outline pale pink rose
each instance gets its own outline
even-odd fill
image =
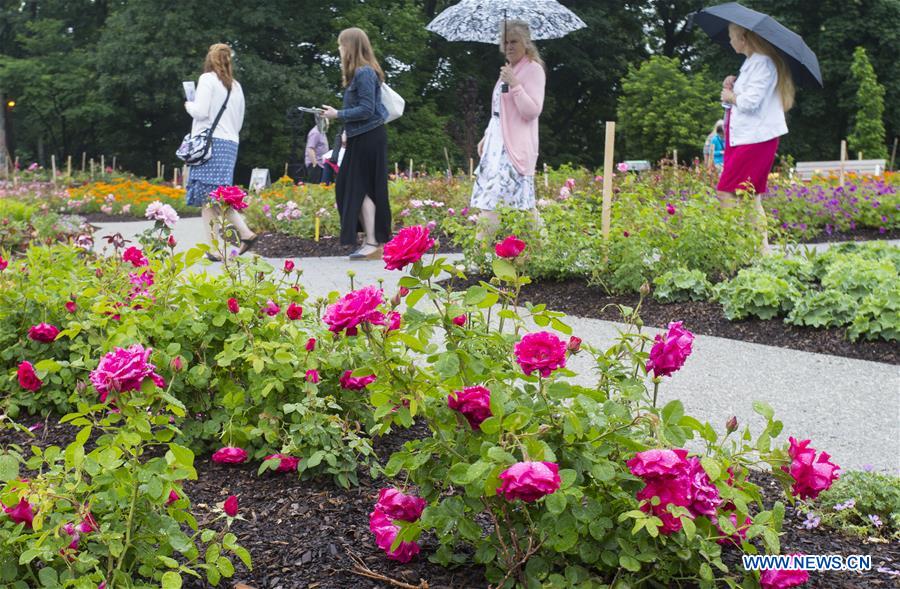
[[[760,585],[761,589],[789,589],[803,585],[809,580],[809,575],[807,571],[803,570],[763,570],[760,576]]]
[[[165,382],[162,377],[155,373],[155,366],[148,361],[153,349],[145,348],[139,344],[135,344],[126,349],[117,348],[105,355],[100,361],[97,368],[90,373],[90,380],[94,387],[100,395],[101,402],[105,402],[109,392],[122,392],[139,390],[144,379],[151,378],[158,387],[165,387]]]
[[[622,173],[626,173],[629,169],[629,168],[628,164],[624,162],[620,162],[617,166],[617,170]]]
[[[521,499],[526,502],[532,502],[544,496],[555,493],[559,489],[561,481],[558,473],[559,469],[557,464],[549,462],[518,462],[499,474],[502,483],[501,487],[496,491],[510,501]]]
[[[145,218],[161,222],[171,229],[175,226],[179,219],[179,216],[173,207],[167,204],[164,204],[159,201],[155,201],[146,207]]]
[[[34,341],[45,343],[53,342],[56,338],[60,331],[57,327],[46,323],[41,323],[30,327],[28,333],[28,337]]]
[[[135,267],[140,267],[149,265],[149,262],[142,251],[138,247],[131,246],[126,249],[123,254],[123,260],[130,263]]]
[[[248,458],[248,453],[242,448],[231,446],[226,446],[216,451],[211,457],[214,462],[226,464],[239,464],[245,462]]]
[[[459,411],[467,420],[473,430],[480,430],[480,424],[487,418],[492,416],[490,405],[490,390],[482,386],[465,387],[462,391],[455,391],[448,396],[448,407],[453,410]]]
[[[265,461],[278,459],[279,461],[276,471],[279,472],[289,472],[297,470],[300,459],[289,455],[279,453],[271,455],[265,457]]]
[[[250,205],[243,199],[248,195],[239,186],[220,186],[209,194],[211,198],[237,211],[247,208]]]
[[[802,499],[814,499],[823,491],[831,487],[834,481],[839,478],[840,467],[830,461],[830,455],[823,451],[816,458],[816,449],[809,447],[810,439],[799,441],[791,435],[790,440],[789,454],[791,461],[790,467],[781,467],[785,472],[789,472],[795,481],[792,487],[793,494]]]
[[[393,520],[401,520],[409,522],[414,522],[418,520],[427,504],[425,499],[412,495],[405,494],[396,488],[382,488],[379,493],[378,500],[376,504],[376,508],[382,511]]]
[[[650,357],[646,365],[646,370],[654,372],[654,377],[669,376],[681,368],[692,351],[692,344],[694,336],[691,332],[683,328],[683,322],[670,322],[666,336],[658,333],[655,337],[655,342],[650,352]]]
[[[345,332],[349,336],[356,335],[358,326],[367,323],[377,325],[383,325],[385,321],[385,315],[377,308],[385,303],[382,290],[374,286],[369,286],[358,290],[352,291],[327,308],[322,320],[329,326],[329,330],[335,333]]]
[[[395,540],[399,531],[399,527],[393,523],[389,517],[377,507],[370,514],[370,530],[375,537],[377,546],[383,550],[387,555],[389,559],[395,560],[404,563],[411,561],[413,557],[419,553],[420,549],[419,545],[414,542],[402,542],[395,551],[391,551],[391,547]]]
[[[501,242],[495,245],[495,254],[500,257],[505,258],[516,258],[523,252],[526,246],[525,242],[517,237],[516,235],[509,235]]]
[[[417,225],[402,228],[394,238],[384,245],[383,258],[386,270],[399,270],[408,265],[419,261],[424,254],[434,246],[435,241],[430,236],[429,228]]]
[[[346,370],[339,379],[341,386],[346,389],[353,390],[361,390],[376,380],[376,375],[369,375],[361,377],[351,377],[352,371],[350,370]]]
[[[550,332],[542,331],[525,335],[515,346],[514,350],[517,361],[526,375],[529,375],[538,370],[542,377],[548,377],[555,370],[566,367],[566,343]]]

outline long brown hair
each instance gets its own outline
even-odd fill
[[[231,55],[232,51],[229,45],[222,43],[217,43],[210,46],[204,62],[204,73],[210,72],[214,72],[222,83],[227,89],[231,90],[234,79]]]
[[[546,70],[546,66],[540,55],[538,49],[531,38],[530,28],[527,22],[520,20],[508,20],[500,23],[500,51],[504,54],[505,48],[506,36],[517,37],[521,40],[525,49],[525,54],[530,60],[539,64]]]
[[[748,47],[752,53],[759,53],[768,56],[775,63],[777,74],[777,89],[782,101],[783,109],[786,113],[793,107],[795,98],[795,87],[790,68],[780,53],[767,41],[755,33],[732,23],[728,28],[733,28],[742,35]]]
[[[344,49],[341,59],[342,79],[344,87],[348,86],[353,79],[357,69],[365,65],[370,66],[377,74],[382,83],[384,79],[384,74],[376,58],[367,34],[362,29],[354,27],[342,30],[338,38],[338,42]]]

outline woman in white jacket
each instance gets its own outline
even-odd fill
[[[227,44],[218,43],[210,46],[204,65],[204,73],[200,76],[194,101],[185,103],[185,108],[193,119],[191,135],[196,135],[211,127],[224,103],[225,108],[212,135],[212,157],[204,163],[190,168],[187,186],[187,205],[200,206],[208,243],[212,246],[214,234],[218,240],[218,212],[208,202],[210,193],[220,186],[228,186],[233,184],[233,173],[239,146],[239,134],[243,121],[245,106],[241,85],[233,76],[231,49]],[[240,253],[244,253],[253,243],[257,237],[248,227],[239,213],[229,208],[225,216],[236,230],[242,242]],[[220,261],[220,257],[208,252],[207,257],[214,261]]]
[[[767,181],[773,165],[780,137],[788,132],[784,113],[793,106],[795,89],[790,70],[784,59],[773,46],[756,34],[738,25],[729,24],[730,43],[736,52],[747,56],[737,78],[729,76],[724,80],[720,98],[726,107],[724,167],[717,187],[719,196],[725,206],[732,206],[737,189],[754,193],[763,237],[763,249],[768,249],[765,213],[760,198],[767,190]]]

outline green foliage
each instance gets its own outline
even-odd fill
[[[617,115],[625,146],[624,153],[627,159],[646,159],[656,162],[677,148],[683,160],[700,154],[703,140],[720,114],[717,97],[717,86],[703,71],[690,75],[681,72],[679,60],[654,55],[639,67],[630,66],[628,74],[622,81],[622,93],[619,98]]]
[[[793,307],[784,321],[796,325],[815,327],[834,327],[848,324],[853,319],[858,303],[856,299],[851,296],[836,290],[817,291],[811,290],[805,290],[793,302]]]
[[[821,515],[821,520],[823,524],[861,538],[878,537],[900,540],[900,478],[876,472],[850,471],[841,474],[841,478],[829,489],[823,492],[819,498],[820,504],[816,513]],[[868,515],[876,515],[882,523],[881,527],[874,524]],[[847,502],[852,502],[852,507],[847,506]]]
[[[793,301],[800,293],[797,288],[788,281],[774,273],[760,268],[753,267],[740,270],[734,279],[718,284],[715,289],[716,298],[722,305],[725,316],[730,320],[736,320],[754,316],[764,320],[771,319],[788,311],[793,307]]]
[[[704,301],[708,299],[712,291],[712,286],[703,272],[699,270],[691,270],[681,267],[666,272],[653,279],[653,297],[662,302]]]
[[[860,304],[848,329],[848,334],[851,340],[855,341],[861,337],[868,339],[883,339],[889,341],[900,341],[900,285],[895,281],[893,286],[867,295]]]
[[[853,62],[850,69],[852,77],[858,88],[856,95],[858,109],[854,116],[853,129],[848,138],[848,144],[852,153],[862,152],[864,158],[871,159],[887,159],[884,123],[883,121],[885,88],[878,83],[877,77],[864,47],[856,47],[853,56]]]

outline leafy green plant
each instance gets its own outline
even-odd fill
[[[842,473],[841,477],[831,488],[820,495],[820,503],[813,512],[821,518],[822,524],[862,538],[877,537],[900,540],[900,478],[876,472],[849,471]]]
[[[653,279],[653,297],[662,302],[704,301],[708,299],[712,291],[712,285],[701,270],[688,270],[684,268],[678,268],[666,272]]]
[[[796,325],[814,327],[835,327],[845,325],[853,319],[858,303],[853,297],[835,290],[818,291],[812,290],[806,290],[793,300],[793,306],[785,320],[788,323]]]
[[[790,310],[793,306],[793,300],[800,294],[797,288],[788,281],[771,272],[754,267],[741,270],[735,278],[719,284],[715,288],[716,299],[722,304],[725,316],[730,320],[741,319],[752,316],[762,319],[771,319]]]
[[[874,293],[897,283],[900,277],[892,262],[886,260],[876,261],[853,255],[845,255],[831,263],[821,280],[822,287],[826,289],[833,289],[847,294],[859,300],[869,294]]]
[[[851,340],[855,341],[862,337],[869,340],[880,338],[889,341],[900,341],[900,285],[896,281],[893,286],[872,293],[865,297],[859,305],[848,329],[848,334]]]

